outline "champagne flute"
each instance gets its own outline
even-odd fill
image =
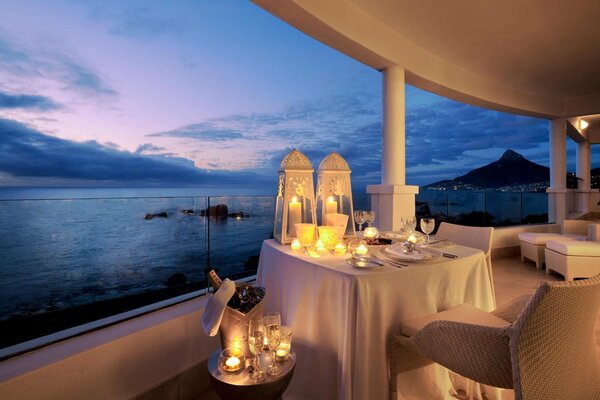
[[[355,221],[359,226],[359,232],[363,231],[362,230],[362,225],[366,222],[365,219],[365,211],[355,211],[354,213],[354,217]]]
[[[369,228],[374,221],[376,216],[376,215],[375,211],[365,211],[365,222],[368,224]]]
[[[281,320],[280,313],[276,312],[270,312],[264,317],[266,328],[267,335],[268,347],[272,355],[271,362],[267,369],[268,374],[272,376],[278,375],[281,371],[277,365],[275,361],[276,355],[275,353],[280,343],[281,339]]]
[[[260,369],[259,362],[259,356],[263,350],[266,331],[266,327],[263,319],[261,315],[257,315],[252,317],[249,323],[248,340],[249,348],[254,357],[254,368],[250,378],[255,381],[259,382],[265,380],[266,376],[265,372]]]
[[[435,228],[435,219],[433,218],[422,218],[420,221],[420,225],[421,229],[427,236],[427,245],[429,245],[429,241],[430,235],[433,231]]]

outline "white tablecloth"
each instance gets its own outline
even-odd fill
[[[280,311],[284,325],[290,325],[293,330],[292,343],[297,355],[296,374],[285,395],[285,399],[351,399],[360,400],[389,398],[387,349],[391,335],[398,332],[403,321],[438,312],[463,303],[469,303],[489,312],[494,307],[484,252],[456,244],[443,250],[458,255],[456,259],[441,257],[400,269],[388,266],[370,270],[359,270],[345,263],[345,257],[326,255],[319,259],[313,259],[303,254],[293,254],[289,246],[284,246],[273,240],[266,240],[261,248],[257,282],[266,287],[265,311]],[[416,370],[399,376],[399,395],[410,399],[413,392],[420,399],[449,399],[450,382],[444,369],[426,371]]]

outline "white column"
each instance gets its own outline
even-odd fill
[[[582,135],[585,137],[585,141],[578,142],[576,148],[576,176],[582,180],[578,180],[578,211],[583,214],[590,212],[590,200],[591,192],[590,187],[591,181],[590,144],[587,133],[582,131]]]
[[[369,185],[366,190],[371,196],[371,207],[377,214],[377,226],[382,230],[398,230],[400,226],[400,218],[404,216],[415,216],[415,196],[418,192],[418,186],[405,186],[406,181],[405,148],[406,144],[405,133],[405,76],[403,67],[392,66],[383,69],[383,121],[382,144],[382,185]]]
[[[567,192],[566,185],[566,119],[555,119],[550,122],[549,131],[550,171],[550,187],[547,191],[549,194],[548,198],[549,202],[549,222],[554,222],[559,223],[566,219],[567,213],[567,209],[566,196]]]

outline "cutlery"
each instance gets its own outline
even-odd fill
[[[451,258],[457,258],[458,256],[453,254],[447,253],[442,253],[443,258],[444,257]]]

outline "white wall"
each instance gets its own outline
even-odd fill
[[[0,363],[0,399],[20,400],[87,399],[127,399],[137,396],[170,379],[208,358],[219,346],[218,337],[210,338],[204,334],[199,321],[206,302],[206,295],[131,320],[58,343]]]

